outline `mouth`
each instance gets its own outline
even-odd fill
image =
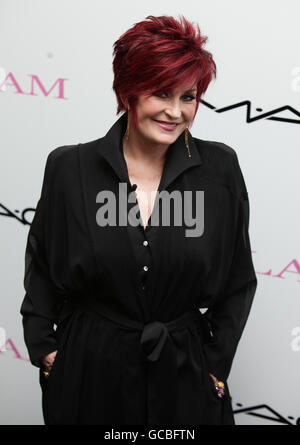
[[[152,120],[157,123],[160,127],[161,128],[168,131],[172,131],[178,127],[179,123],[172,123],[163,121],[159,121],[154,119]]]

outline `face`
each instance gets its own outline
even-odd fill
[[[145,139],[152,143],[161,144],[172,144],[186,128],[194,117],[196,106],[196,95],[197,89],[195,83],[186,87],[181,87],[168,92],[163,92],[149,96],[141,95],[138,97],[137,108],[137,113],[138,119],[136,131],[139,138]]]

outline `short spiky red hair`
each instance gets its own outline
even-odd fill
[[[211,53],[203,49],[203,45],[207,42],[207,37],[202,35],[199,26],[195,30],[192,24],[184,17],[180,15],[180,22],[171,16],[156,16],[149,15],[145,20],[135,24],[132,28],[125,32],[114,44],[114,58],[113,63],[114,79],[113,86],[118,102],[117,114],[126,109],[125,100],[129,103],[132,112],[133,129],[135,129],[137,121],[136,106],[137,96],[141,94],[151,94],[155,92],[171,90],[192,81],[197,82],[197,88],[195,117],[202,96],[207,89],[213,77],[216,77],[216,66]]]

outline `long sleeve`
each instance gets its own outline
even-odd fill
[[[248,195],[243,177],[236,154],[234,155],[235,173],[235,178],[239,187],[237,228],[235,240],[234,253],[228,276],[220,296],[216,300],[212,306],[208,308],[204,315],[209,322],[212,334],[212,340],[204,345],[204,349],[209,367],[211,373],[215,375],[219,380],[226,381],[229,375],[238,344],[242,334],[250,312],[257,286],[257,278],[253,267],[251,248],[249,237],[249,204]]]
[[[26,293],[22,303],[20,311],[22,318],[24,338],[31,362],[34,366],[41,367],[40,358],[57,349],[54,326],[58,316],[59,308],[59,296],[50,277],[46,245],[46,232],[49,231],[49,221],[47,225],[47,220],[49,213],[49,203],[51,192],[53,176],[53,158],[50,152],[48,156],[46,163],[42,188],[41,195],[37,205],[34,217],[29,230],[26,247],[25,256],[25,265],[24,286]]]

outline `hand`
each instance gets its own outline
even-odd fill
[[[223,382],[218,380],[213,374],[209,373],[213,381],[217,391],[219,397],[223,397],[225,388],[225,386]]]
[[[43,365],[45,371],[50,372],[54,361],[57,353],[57,351],[54,351],[49,354],[43,357],[41,361]]]

